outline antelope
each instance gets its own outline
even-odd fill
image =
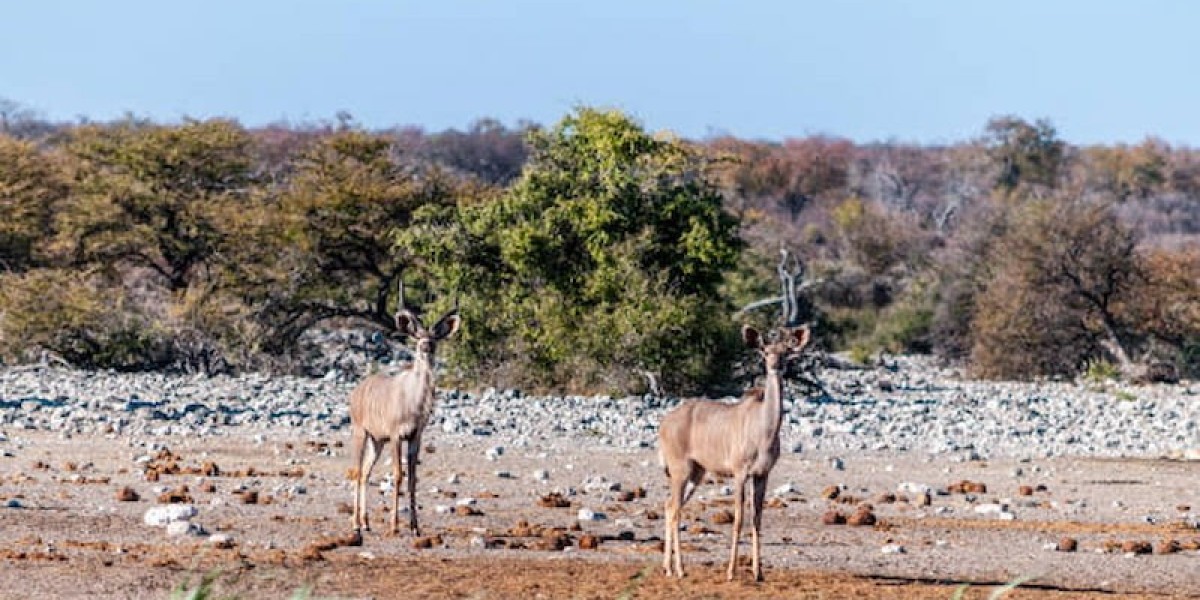
[[[760,556],[760,532],[763,505],[768,476],[780,454],[780,434],[783,389],[782,372],[787,360],[799,353],[809,340],[808,326],[781,329],[780,339],[766,344],[757,330],[747,325],[742,328],[743,341],[763,357],[766,368],[766,379],[763,387],[749,390],[738,403],[732,404],[702,400],[687,401],[662,418],[659,429],[659,454],[669,480],[669,496],[665,505],[665,523],[663,568],[667,576],[685,577],[680,547],[679,526],[682,508],[707,473],[733,479],[735,504],[731,553],[726,575],[728,580],[733,580],[744,513],[746,481],[750,479],[753,489],[752,567],[756,582],[763,580]],[[692,489],[684,496],[689,481]]]
[[[392,491],[391,534],[398,534],[399,490],[404,478],[401,462],[401,448],[404,441],[408,474],[409,526],[413,536],[420,536],[415,495],[417,482],[416,471],[422,433],[435,405],[434,359],[437,343],[455,333],[461,324],[456,307],[443,316],[432,328],[426,329],[420,318],[403,307],[403,286],[399,285],[400,307],[394,317],[397,330],[416,341],[414,361],[396,375],[373,374],[362,381],[350,394],[352,456],[357,468],[352,520],[355,531],[370,530],[368,516],[366,492],[371,471],[388,441],[393,441],[394,484]]]

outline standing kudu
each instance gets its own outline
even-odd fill
[[[394,484],[392,492],[391,534],[398,534],[399,492],[403,479],[401,449],[404,442],[408,473],[409,522],[412,535],[419,536],[416,500],[416,473],[422,433],[433,410],[435,400],[434,359],[437,343],[455,333],[461,324],[456,307],[441,318],[432,328],[426,329],[418,316],[403,307],[403,288],[400,284],[400,308],[395,316],[396,328],[416,342],[414,362],[395,376],[380,374],[370,375],[354,389],[350,396],[350,409],[353,459],[357,468],[353,512],[353,526],[355,530],[369,530],[366,492],[371,471],[388,441],[393,441]]]
[[[782,373],[788,359],[796,354],[809,342],[808,327],[782,328],[779,340],[766,344],[755,327],[744,326],[742,332],[745,343],[760,353],[767,368],[764,387],[749,390],[736,405],[698,399],[684,403],[664,417],[659,426],[660,456],[669,478],[669,497],[665,505],[664,572],[683,577],[679,525],[683,506],[707,473],[733,478],[735,506],[731,552],[727,575],[728,580],[733,580],[744,513],[746,481],[750,480],[753,487],[752,569],[757,582],[763,579],[760,557],[760,528],[767,479],[780,454],[779,436],[782,417],[783,384]],[[684,495],[689,481],[693,487]]]

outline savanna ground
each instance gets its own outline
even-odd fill
[[[981,598],[1015,577],[1034,577],[1010,598],[1200,597],[1200,532],[1188,522],[1200,498],[1195,482],[1200,463],[1153,459],[1070,459],[974,461],[875,452],[843,455],[844,470],[836,469],[827,456],[785,454],[772,475],[771,491],[789,483],[796,489],[772,499],[764,517],[765,583],[752,583],[747,566],[733,583],[724,581],[729,525],[722,523],[730,503],[718,484],[705,486],[689,505],[684,557],[690,573],[682,582],[661,575],[659,545],[664,482],[653,449],[617,450],[578,441],[511,447],[495,461],[484,457],[496,440],[456,438],[429,431],[420,469],[421,544],[406,532],[388,537],[385,496],[372,489],[372,530],[358,540],[349,534],[349,459],[341,437],[311,437],[300,431],[273,430],[258,438],[238,430],[221,437],[145,439],[169,450],[134,447],[125,438],[71,438],[34,431],[8,431],[7,455],[0,459],[0,500],[21,505],[0,510],[0,598],[164,598],[184,581],[193,587],[208,573],[217,597],[285,598],[299,592],[322,598],[737,598],[951,598],[962,583],[970,583],[966,598]],[[168,537],[163,529],[142,524],[143,513],[172,494],[199,507],[195,523],[230,540],[216,545],[205,536]],[[931,505],[922,507],[919,496],[896,491],[903,481],[943,487],[965,480],[986,485],[986,490],[932,497]],[[825,525],[822,518],[832,509],[851,516],[863,502],[873,505],[874,526]],[[1006,502],[1017,517],[1015,521],[975,512],[975,505]],[[570,507],[551,507],[550,492],[571,488]],[[1078,541],[1076,553],[1048,548],[1067,536]],[[603,512],[607,519],[579,522],[580,508]],[[890,543],[904,547],[902,554],[881,552]],[[391,469],[382,461],[376,469],[376,481]],[[117,499],[126,486],[140,499]],[[538,469],[549,471],[547,481],[533,476]],[[146,470],[159,473],[157,481],[147,481]]]

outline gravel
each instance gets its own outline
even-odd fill
[[[1136,386],[1048,381],[1029,383],[974,381],[923,357],[901,357],[887,368],[826,370],[819,374],[830,394],[819,397],[791,395],[785,404],[782,446],[827,459],[832,468],[840,468],[843,456],[860,451],[879,451],[953,457],[960,460],[1008,457],[1023,458],[1066,456],[1162,456],[1200,459],[1200,384]],[[355,383],[339,376],[308,378],[255,374],[217,377],[99,372],[45,368],[0,368],[0,442],[10,454],[22,430],[55,431],[62,435],[155,436],[218,436],[247,431],[261,441],[283,428],[300,429],[322,437],[349,430],[347,396]],[[637,449],[656,446],[657,423],[680,399],[645,396],[528,396],[517,390],[488,389],[477,393],[443,389],[429,427],[443,440],[472,438],[489,442],[483,458],[503,464],[506,449],[560,443]],[[539,470],[533,477],[541,481],[548,475]]]

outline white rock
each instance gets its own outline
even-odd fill
[[[539,481],[547,481],[549,478],[549,472],[544,469],[538,469],[533,472],[533,476],[534,480]]]
[[[1003,505],[998,503],[987,503],[983,504],[980,504],[974,507],[974,512],[978,514],[999,514],[1005,512],[1007,508]]]
[[[148,509],[144,515],[143,521],[146,525],[160,527],[168,525],[170,523],[180,521],[186,521],[196,516],[198,512],[194,506],[186,504],[172,504],[170,505],[155,507]]]
[[[186,535],[193,535],[200,534],[202,531],[198,525],[190,521],[180,520],[168,523],[166,527],[166,532],[168,536],[176,537]]]
[[[460,477],[458,473],[451,473],[446,480],[448,484],[458,484],[460,481]]]
[[[907,553],[905,547],[899,544],[891,543],[889,544],[885,544],[881,549],[881,553],[886,555],[901,554]]]
[[[598,521],[607,519],[607,516],[601,512],[597,512],[587,508],[581,508],[577,514],[577,519],[581,521]]]
[[[211,544],[220,546],[232,543],[233,539],[231,535],[221,533],[210,535],[207,541]]]
[[[779,486],[773,490],[774,495],[781,496],[791,494],[799,493],[799,489],[790,482],[784,484]]]
[[[456,506],[473,506],[477,504],[477,500],[472,497],[468,497],[460,499],[456,500]]]
[[[926,484],[914,482],[902,482],[897,487],[897,491],[904,494],[919,495],[927,494],[932,492],[933,488]]]
[[[440,514],[447,514],[453,512],[453,507],[446,505],[435,505],[435,513]]]

